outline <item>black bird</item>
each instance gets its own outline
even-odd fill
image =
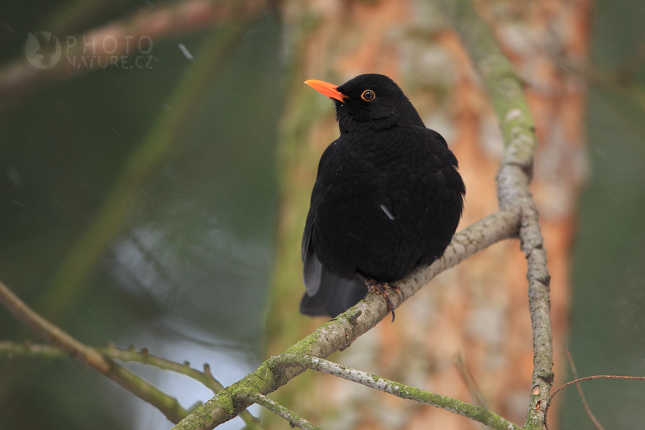
[[[341,136],[328,146],[320,160],[302,241],[303,274],[306,291],[300,302],[300,312],[309,315],[338,315],[361,300],[369,290],[382,293],[391,311],[393,307],[386,289],[391,282],[401,279],[415,267],[430,264],[442,255],[457,227],[462,211],[465,186],[457,170],[458,163],[443,137],[436,131],[426,128],[416,110],[398,86],[388,77],[376,74],[367,74],[358,76],[339,86],[316,80],[305,81],[312,88],[333,99]]]

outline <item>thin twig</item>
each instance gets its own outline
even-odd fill
[[[125,368],[115,363],[95,349],[83,344],[59,328],[36,313],[10,290],[4,283],[0,280],[0,301],[17,319],[37,332],[43,339],[56,345],[81,362],[93,368],[145,401],[150,403],[158,409],[172,422],[177,422],[187,415],[188,411],[181,406],[176,399],[162,392]]]
[[[645,377],[631,376],[609,375],[594,375],[573,380],[561,386],[552,393],[549,399],[546,404],[545,408],[545,418],[549,409],[551,404],[551,400],[561,391],[566,388],[574,384],[581,382],[598,379],[610,379],[633,380],[638,380],[645,381]],[[548,425],[545,419],[544,423],[545,430],[548,430]]]
[[[485,409],[490,408],[484,395],[479,388],[463,354],[457,354],[453,360],[454,364],[468,389],[475,404]]]
[[[96,348],[105,355],[124,362],[138,362],[144,364],[151,365],[160,369],[168,370],[188,376],[194,379],[210,389],[216,394],[224,388],[222,384],[213,377],[212,374],[203,372],[193,368],[188,364],[183,364],[171,361],[154,355],[150,353],[145,349],[138,351],[131,349],[124,349],[111,346],[104,348]]]
[[[204,372],[190,367],[188,363],[178,363],[150,354],[147,350],[143,349],[139,352],[129,349],[123,349],[111,346],[97,349],[109,357],[125,362],[132,361],[150,365],[162,369],[173,371],[191,377],[210,389],[216,394],[221,391],[224,387],[212,374],[208,363],[204,363]],[[251,414],[248,410],[243,410],[239,416],[245,422],[247,430],[253,429],[258,430],[262,429],[260,420]]]
[[[307,430],[322,430],[321,428],[314,425],[287,408],[259,393],[246,393],[239,396],[265,407],[265,408],[288,421],[291,427],[296,427]]]
[[[0,282],[0,303],[16,317],[20,321],[36,332],[44,340],[60,347],[70,355],[100,372],[106,374],[110,372],[112,365],[106,358],[97,351],[81,343],[65,332],[42,317],[34,311],[8,288],[1,280]]]
[[[138,351],[134,350],[134,346],[130,349],[125,349],[112,346],[106,347],[97,347],[91,348],[106,357],[113,359],[117,359],[123,362],[136,362],[153,366],[163,370],[168,370],[188,376],[203,384],[215,393],[219,392],[224,387],[210,373],[202,372],[187,365],[171,361],[154,355],[148,352],[145,348]],[[0,341],[0,358],[33,357],[39,357],[51,359],[67,358],[70,356],[69,352],[59,346],[38,344],[34,344],[30,342],[19,343],[8,341]]]
[[[201,383],[216,394],[224,388],[222,384],[213,377],[209,365],[205,362],[203,373],[187,364],[178,363],[150,354],[145,348],[140,351],[109,346],[94,349],[107,357],[125,362],[137,362],[153,366],[163,370],[168,370],[185,375]],[[0,358],[33,357],[40,357],[50,359],[70,358],[67,352],[58,346],[38,344],[33,344],[29,342],[19,343],[7,341],[0,341]],[[252,415],[249,411],[245,410],[240,413],[240,417],[245,423],[248,429],[252,428],[258,430],[262,428],[259,419]]]
[[[30,342],[19,343],[8,341],[0,341],[0,359],[10,359],[26,357],[35,357],[49,359],[54,359],[69,358],[69,354],[59,347],[51,345],[37,344],[33,344]]]
[[[598,430],[605,430],[601,423],[597,419],[591,410],[585,397],[584,393],[580,384],[576,382],[576,387],[580,398],[584,408],[587,414],[592,421]],[[573,379],[578,379],[579,377],[572,357],[570,352],[567,347],[565,350],[572,373]],[[545,424],[546,422],[546,413],[545,415]]]
[[[439,394],[434,393],[374,375],[355,369],[346,367],[321,358],[291,354],[285,354],[273,359],[271,364],[272,368],[288,366],[302,366],[338,377],[406,399],[434,406],[474,420],[495,429],[504,430],[519,429],[519,427],[507,420],[481,407]]]

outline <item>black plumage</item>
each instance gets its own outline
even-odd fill
[[[457,160],[440,134],[425,127],[418,113],[397,85],[386,76],[375,74],[359,75],[339,87],[320,81],[306,81],[309,85],[334,100],[341,136],[324,151],[319,164],[317,178],[313,190],[302,242],[303,273],[306,290],[300,304],[300,312],[309,315],[337,315],[357,303],[367,292],[366,282],[370,280],[383,284],[399,280],[417,266],[428,265],[441,256],[452,238],[461,216],[465,187],[457,169]]]

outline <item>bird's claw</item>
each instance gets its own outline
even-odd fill
[[[405,299],[405,295],[401,289],[397,286],[393,286],[386,282],[380,283],[373,279],[369,278],[364,280],[369,292],[375,293],[383,297],[386,302],[387,307],[388,311],[392,313],[392,323],[395,319],[394,305],[391,300],[390,295],[388,289],[395,291],[401,295],[403,299]]]

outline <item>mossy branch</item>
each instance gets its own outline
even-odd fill
[[[553,379],[551,329],[549,315],[549,278],[544,247],[535,206],[528,188],[531,177],[534,154],[537,144],[534,127],[521,87],[521,80],[496,43],[488,26],[479,15],[470,0],[441,0],[472,58],[476,68],[483,79],[501,126],[506,152],[497,177],[500,210],[495,217],[509,217],[503,225],[505,238],[517,233],[528,262],[529,305],[533,331],[534,356],[533,387],[530,397],[526,424],[527,428],[541,428],[544,416],[544,410]],[[385,304],[370,295],[355,307],[322,326],[312,334],[281,355],[294,353],[300,356],[308,355],[323,358],[340,347],[345,347],[380,320],[386,313]],[[304,370],[304,367],[289,367],[278,373],[265,362],[257,371],[223,391],[177,425],[175,429],[209,429],[231,418],[240,410],[250,405],[248,401],[234,402],[235,391],[256,388],[258,393],[267,394]],[[408,298],[438,272],[437,268],[446,269],[453,258],[463,259],[470,255],[469,248],[482,249],[488,245],[483,241],[475,243],[469,234],[473,232],[470,227],[456,235],[443,257],[428,268],[416,270],[398,284]],[[400,298],[395,296],[394,305],[400,305]],[[481,227],[490,217],[475,224]],[[486,231],[478,231],[484,238]]]
[[[162,392],[125,368],[117,364],[97,350],[83,344],[33,311],[30,307],[14,294],[5,284],[0,281],[0,302],[20,321],[34,330],[45,340],[59,347],[72,357],[94,369],[158,409],[172,422],[177,422],[188,414],[187,410],[182,407],[176,399]]]
[[[284,354],[273,359],[271,363],[272,368],[294,366],[300,366],[315,370],[332,375],[376,389],[396,396],[405,399],[411,400],[430,405],[470,418],[496,430],[519,430],[518,426],[484,408],[449,397],[413,387],[355,369],[349,368],[327,360],[315,357]]]
[[[361,335],[372,328],[389,313],[383,299],[370,293],[366,298],[350,309],[324,324],[280,355],[271,358],[260,365],[255,371],[233,384],[223,389],[220,393],[192,412],[172,429],[177,430],[211,429],[233,418],[253,403],[246,393],[270,394],[307,369],[303,366],[274,367],[273,363],[285,356],[312,357],[325,358],[334,352],[346,348]],[[466,259],[473,254],[499,241],[516,235],[519,227],[520,212],[511,207],[507,210],[499,211],[480,220],[456,234],[443,256],[431,265],[414,271],[397,284],[403,291],[407,299],[436,275]],[[392,301],[396,308],[402,303],[402,297],[393,294]]]
[[[272,412],[288,421],[291,427],[297,427],[306,430],[322,430],[322,429],[312,424],[292,411],[267,397],[257,393],[247,393],[240,396],[254,403],[256,403],[264,407]]]
[[[163,370],[167,370],[188,376],[204,385],[216,394],[223,389],[222,384],[214,378],[210,371],[210,367],[207,362],[203,366],[203,371],[192,368],[189,363],[177,363],[151,354],[144,348],[139,351],[135,350],[133,346],[128,349],[118,348],[111,345],[107,347],[94,347],[93,349],[106,357],[124,362],[136,362],[153,366]],[[69,358],[70,354],[63,348],[52,345],[34,344],[30,342],[19,343],[7,341],[0,341],[0,359],[14,359],[20,357],[36,357],[46,359],[58,359]],[[247,410],[240,413],[240,418],[245,422],[247,430],[262,430],[261,422]]]
[[[532,322],[534,356],[531,395],[525,424],[526,428],[541,429],[544,421],[544,407],[549,399],[549,393],[554,379],[552,334],[549,313],[550,306],[549,291],[550,277],[547,266],[547,257],[539,224],[538,213],[528,187],[532,174],[533,161],[537,143],[535,128],[522,88],[522,81],[496,42],[488,25],[477,12],[471,0],[440,0],[472,59],[474,66],[482,78],[502,130],[505,152],[497,177],[498,196],[500,208],[519,205],[522,215],[519,237],[528,265],[527,273],[530,317]]]
[[[533,123],[522,93],[521,81],[497,45],[487,25],[477,13],[469,0],[441,0],[483,80],[500,123],[506,151],[497,176],[500,210],[456,234],[443,256],[430,266],[417,269],[397,284],[408,298],[440,272],[451,267],[490,245],[503,239],[518,236],[528,263],[529,305],[532,323],[534,355],[533,385],[525,427],[533,429],[541,428],[553,378],[551,330],[549,316],[549,276],[546,264],[546,256],[535,206],[528,188],[531,177],[534,153],[537,146]],[[281,354],[266,361],[256,370],[239,381],[224,389],[203,405],[197,408],[176,425],[174,429],[210,429],[238,415],[254,402],[269,404],[264,397],[307,369],[305,361],[323,358],[340,349],[346,348],[359,336],[372,328],[389,313],[384,301],[371,294],[355,306],[322,326]],[[140,386],[126,375],[127,369],[117,365],[96,350],[82,345],[76,345],[73,338],[55,335],[49,330],[47,336],[67,351],[105,374],[153,403],[158,399],[145,391],[151,388]],[[465,416],[486,415],[493,427],[497,428],[491,413],[471,405],[463,405],[462,411],[453,410]],[[175,402],[175,406],[159,402],[158,408],[174,418],[187,412]],[[77,281],[78,276],[64,275],[54,283],[64,289],[74,284],[62,280]],[[300,363],[298,365],[274,366],[282,360]],[[392,299],[395,308],[402,302],[402,298],[397,294]],[[386,385],[398,383],[388,380]]]

